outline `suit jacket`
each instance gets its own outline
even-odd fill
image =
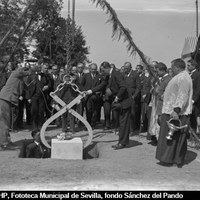
[[[144,73],[141,78],[142,80],[141,95],[142,98],[141,101],[147,103],[148,105],[151,99],[152,82],[152,78],[154,78],[149,74],[148,78]],[[143,95],[147,95],[146,96],[143,100]]]
[[[0,92],[1,90],[6,83],[7,79],[7,74],[5,73],[1,73],[0,71]]]
[[[161,115],[162,113],[163,100],[163,96],[165,89],[172,77],[170,75],[166,75],[168,76],[163,77],[160,82],[160,83],[155,89],[155,93],[157,97],[157,114]]]
[[[129,97],[127,90],[125,81],[123,76],[120,72],[113,69],[113,70],[109,78],[107,88],[111,88],[110,89],[112,92],[113,97],[117,96],[119,99],[120,106],[122,109],[126,109],[130,107],[131,107],[133,100],[134,99],[130,98]]]
[[[48,83],[48,80],[45,74],[41,73],[40,75],[41,77],[40,81],[38,75],[38,74],[35,73],[33,74],[32,75],[28,77],[27,81],[29,85],[27,86],[28,88],[27,95],[27,99],[36,99],[43,98],[42,90],[44,86],[48,86],[50,89],[51,85],[51,82],[49,81]]]
[[[125,80],[126,86],[129,96],[130,97],[136,98],[138,95],[141,89],[141,83],[139,75],[134,71],[133,70],[131,71],[129,76],[125,76]]]
[[[5,85],[2,89],[0,93],[0,99],[6,100],[7,101],[14,105],[18,106],[19,100],[19,95],[20,97],[23,93],[23,78],[26,76],[30,75],[32,73],[29,71],[24,71],[24,69],[23,68],[19,68],[12,72]]]
[[[101,84],[102,80],[102,79],[101,75],[97,73],[95,77],[93,78],[91,73],[85,73],[82,78],[81,84],[83,89],[84,90],[86,91],[96,87],[97,86]],[[95,89],[97,90],[92,92],[98,92],[101,90],[99,89]]]
[[[121,102],[124,98],[128,98],[128,93],[126,88],[126,84],[123,76],[120,72],[115,70],[116,69],[113,69],[111,74],[109,78],[107,88],[110,88],[111,92],[112,92],[113,96],[117,96]]]
[[[195,70],[191,75],[192,80],[193,84],[193,96],[194,106],[195,112],[198,116],[200,113],[200,72],[197,70]]]
[[[46,75],[46,76],[49,88],[46,92],[49,94],[50,92],[54,91],[54,80],[51,74],[49,73],[48,73],[44,75]]]
[[[123,76],[120,72],[113,69],[112,73],[109,75],[105,77],[103,76],[101,76],[101,83],[92,89],[93,92],[104,91],[104,89],[105,87],[110,89],[112,93],[110,97],[109,98],[113,99],[117,96],[119,99],[120,108],[125,109],[130,107],[132,103],[132,98],[130,98],[128,97],[128,93],[126,87],[125,81]]]
[[[78,86],[80,91],[84,91],[84,88],[82,84],[83,77],[85,73],[83,72],[84,73],[79,74],[81,73],[76,74],[78,75],[77,78],[77,86]]]
[[[51,78],[53,83],[52,82],[53,86],[53,91],[56,90],[57,87],[62,81],[63,76],[57,75],[53,75],[55,74],[51,73],[49,74]]]

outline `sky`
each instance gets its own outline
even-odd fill
[[[169,68],[172,60],[181,56],[186,36],[187,37],[196,35],[196,27],[195,0],[118,0],[107,0],[114,9],[123,25],[130,30],[133,40],[139,49],[152,60],[156,60],[160,62],[164,62]],[[99,65],[104,61],[107,61],[115,64],[119,68],[127,61],[131,62],[134,68],[139,62],[139,56],[130,56],[126,47],[127,43],[123,42],[123,37],[120,41],[112,39],[112,25],[105,22],[110,18],[107,14],[89,0],[76,0],[76,11],[75,16],[76,24],[81,27],[90,51],[89,59]],[[67,16],[68,4],[68,0],[63,0],[64,2],[62,12],[62,16],[66,18]]]
[[[194,10],[195,0],[147,0],[107,0],[108,4],[109,2],[115,10],[124,10],[143,11],[167,11],[188,12],[193,12]],[[76,2],[76,9],[79,10],[96,10],[94,5],[92,5],[92,1],[90,0],[75,0]],[[64,9],[67,9],[68,5],[68,0],[64,0]]]

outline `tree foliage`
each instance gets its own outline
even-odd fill
[[[47,58],[48,61],[61,65],[66,65],[66,29],[74,30],[74,33],[72,32],[69,34],[74,35],[74,45],[70,52],[71,63],[74,64],[88,60],[87,55],[89,54],[85,39],[82,32],[81,27],[76,26],[74,23],[70,23],[70,28],[67,24],[65,18],[61,17],[61,12],[63,1],[61,0],[1,0],[0,7],[0,41],[3,38],[10,28],[12,24],[16,24],[12,32],[6,40],[6,41],[0,48],[0,58],[6,58],[12,54],[14,48],[16,50],[14,54],[13,59],[21,59],[21,60],[29,54],[28,45],[34,40],[36,49],[33,53],[34,56],[39,59]],[[27,4],[29,5],[28,9],[23,18],[18,21],[20,15]],[[20,35],[24,34],[23,38],[21,41]],[[72,46],[72,39],[70,39],[70,43]],[[24,29],[28,30],[24,33]],[[16,46],[17,42],[20,44]]]
[[[2,39],[7,32],[8,32],[12,25],[12,24],[16,23],[16,25],[13,30],[11,35],[10,33],[6,41],[0,48],[0,58],[5,61],[7,57],[12,53],[13,47],[17,42],[22,32],[26,25],[26,20],[21,20],[20,23],[17,23],[18,16],[21,14],[22,10],[21,8],[24,6],[24,2],[20,0],[16,1],[17,0],[9,0],[11,1],[6,0],[2,0],[0,4],[0,28],[1,26],[0,33],[0,39]],[[27,46],[25,42],[26,38],[25,37],[21,43],[20,48],[18,48],[15,54],[15,59],[23,59],[23,55],[28,54],[28,51]]]
[[[69,39],[70,51],[70,55],[71,65],[75,65],[79,62],[83,62],[88,61],[88,59],[87,55],[89,54],[88,47],[86,46],[86,42],[82,32],[81,26],[80,28],[71,22],[69,25],[64,18],[60,16],[56,16],[58,17],[54,17],[52,23],[48,23],[46,28],[38,30],[35,34],[36,40],[36,49],[33,53],[33,55],[39,59],[41,58],[45,58],[50,62],[56,63],[60,66],[62,66],[66,65],[66,60],[67,54],[66,56],[67,48],[67,39]],[[67,29],[69,29],[70,33],[70,38],[66,37],[67,33]],[[72,34],[74,37],[74,46],[72,43]]]

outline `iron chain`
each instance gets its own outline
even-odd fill
[[[70,76],[70,81],[64,81],[64,82],[59,84],[56,89],[53,93],[55,94],[57,92],[62,90],[65,84],[71,85],[72,89],[80,94],[84,95],[83,94],[85,93],[80,91],[78,86],[74,83],[71,81],[73,81],[71,77]]]

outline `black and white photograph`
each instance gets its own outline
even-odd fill
[[[166,1],[158,0],[0,0],[0,195],[1,199],[18,198],[57,198],[61,199],[74,198],[124,199],[141,198],[186,198],[186,192],[200,190],[200,36],[199,17],[200,1],[196,0],[170,0]]]

